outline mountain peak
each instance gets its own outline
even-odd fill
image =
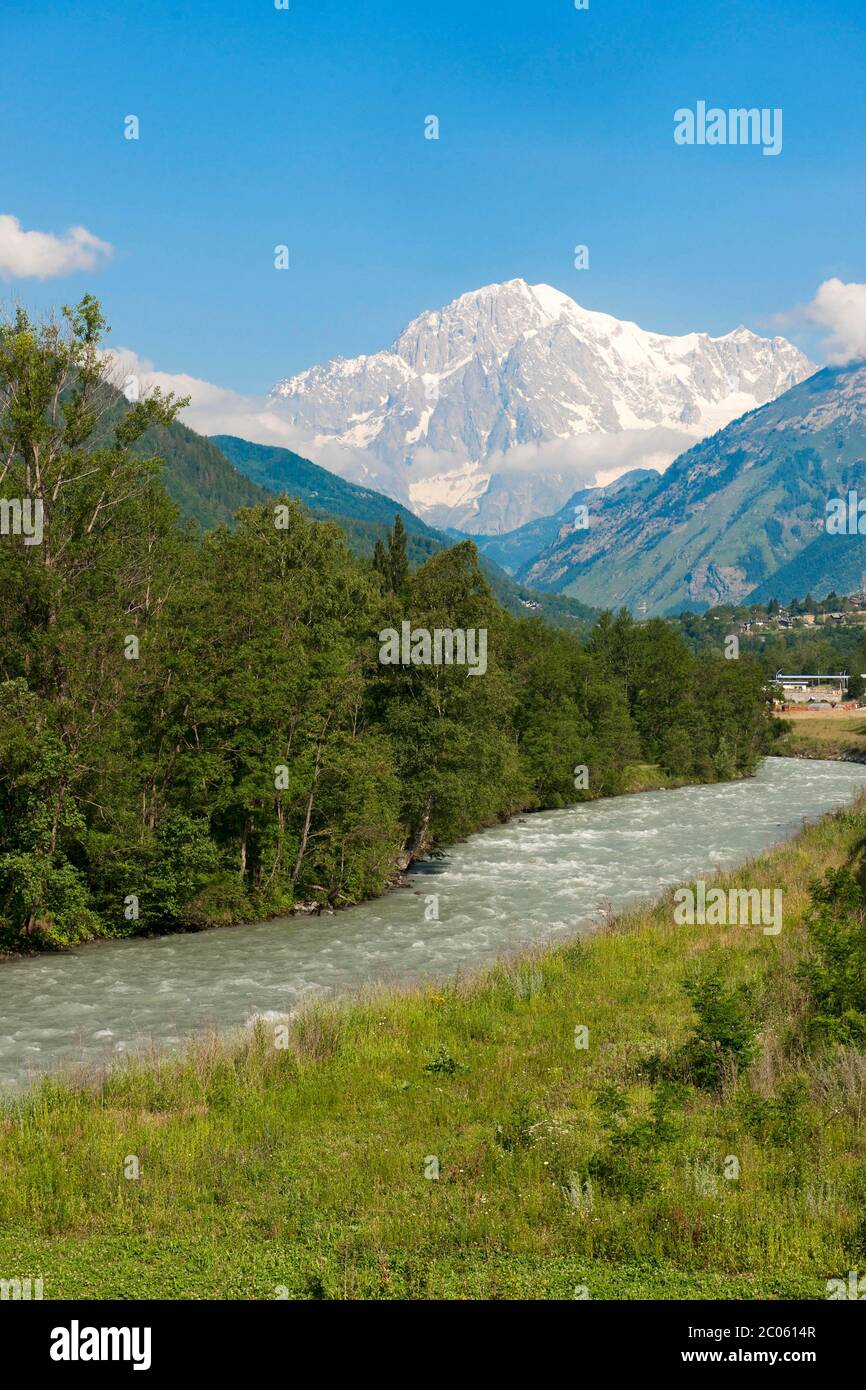
[[[633,322],[582,307],[566,293],[546,283],[531,284],[519,277],[465,292],[441,308],[425,310],[402,331],[387,350],[351,359],[336,359],[276,383],[271,397],[301,433],[299,447],[310,457],[338,463],[347,478],[363,481],[401,500],[431,524],[487,532],[511,530],[534,517],[552,513],[598,473],[648,464],[662,467],[691,443],[780,394],[815,370],[806,357],[785,339],[764,339],[741,326],[721,338],[698,332],[677,336],[648,332]]]

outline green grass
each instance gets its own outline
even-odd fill
[[[623,783],[623,792],[632,793],[653,790],[671,789],[684,784],[685,779],[677,779],[664,772],[658,764],[640,763],[628,764],[624,770]]]
[[[791,732],[784,736],[776,751],[782,754],[818,759],[861,760],[866,759],[866,720],[862,711],[835,715],[800,715],[790,712],[781,716],[791,724]]]
[[[866,797],[854,809],[828,818],[718,882],[783,888],[786,926],[776,938],[755,927],[675,927],[670,898],[620,919],[591,939],[523,956],[456,983],[404,992],[379,990],[343,1003],[317,1004],[297,1019],[281,1049],[269,1024],[235,1040],[203,1039],[177,1059],[145,1058],[78,1084],[49,1080],[0,1112],[0,1278],[43,1277],[46,1298],[409,1298],[571,1298],[584,1285],[590,1298],[823,1298],[826,1280],[866,1266],[863,1218],[866,1106],[866,1057],[851,1050],[809,1057],[799,1043],[804,1004],[794,970],[803,945],[802,917],[812,876],[857,854],[866,833]],[[596,1177],[589,1202],[581,1185],[589,1164],[609,1147],[595,1097],[601,1086],[617,1085],[637,1120],[648,1114],[653,1088],[647,1057],[669,1058],[691,1033],[695,1017],[682,986],[699,964],[717,964],[729,986],[749,985],[759,1032],[757,1056],[746,1076],[730,1076],[717,1094],[686,1086],[676,1135],[636,1151],[637,1192]],[[766,1133],[754,1127],[754,1096],[777,1099],[792,1082],[802,1089],[787,1122]],[[721,1176],[728,1155],[740,1162],[738,1181]],[[575,1025],[589,1027],[589,1048],[575,1048]],[[438,1157],[439,1180],[424,1178],[425,1158]],[[123,1176],[130,1154],[141,1163],[138,1180]]]

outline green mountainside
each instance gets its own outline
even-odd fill
[[[818,536],[793,559],[781,567],[749,594],[749,603],[764,603],[776,598],[785,605],[802,593],[810,593],[817,598],[823,598],[832,591],[842,594],[850,593],[861,587],[866,569],[866,535],[830,535],[823,533]]]
[[[599,506],[603,501],[649,481],[657,481],[659,476],[654,469],[633,469],[604,487],[588,487],[576,491],[560,509],[552,515],[535,519],[510,532],[488,535],[473,535],[473,539],[481,553],[497,563],[510,574],[515,574],[522,570],[536,557],[557,541],[564,534],[574,529],[575,510],[578,505]],[[461,538],[461,533],[453,532],[456,537]]]
[[[185,518],[194,518],[205,530],[224,522],[229,524],[238,509],[262,504],[270,498],[269,490],[239,472],[210,439],[177,422],[166,425],[151,426],[136,444],[136,453],[142,456],[158,455],[166,461],[161,481]]]
[[[785,597],[811,589],[816,596],[853,587],[866,565],[864,537],[825,534],[827,502],[857,488],[866,493],[866,366],[826,368],[761,408],[746,415],[678,457],[663,475],[590,507],[590,527],[566,533],[516,573],[524,583],[579,597],[583,602],[662,615],[750,598]]]
[[[211,440],[173,419],[170,423],[153,424],[133,443],[132,452],[138,458],[160,457],[164,462],[161,480],[166,491],[178,507],[184,520],[195,520],[205,530],[220,524],[232,524],[235,513],[241,508],[260,505],[269,499],[271,492],[238,470]],[[99,389],[99,419],[93,431],[92,447],[105,447],[111,444],[114,431],[131,405],[113,384],[103,381]],[[72,372],[71,381],[76,384],[77,377]]]
[[[285,491],[302,501],[312,510],[363,522],[377,522],[389,527],[398,513],[408,533],[436,540],[441,545],[450,543],[442,534],[426,524],[402,504],[380,493],[352,483],[286,448],[255,443],[230,435],[215,435],[211,441],[241,474],[273,493]]]

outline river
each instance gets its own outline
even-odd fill
[[[376,980],[408,981],[455,974],[493,961],[499,953],[529,944],[557,942],[586,930],[608,903],[617,911],[715,869],[729,867],[794,834],[804,822],[849,803],[866,784],[866,765],[841,762],[770,758],[751,780],[636,794],[520,817],[454,845],[445,858],[419,866],[405,888],[331,916],[297,917],[199,933],[105,943],[0,964],[0,1088],[15,1089],[39,1073],[71,1064],[108,1062],[149,1041],[173,1049],[198,1030],[238,1028],[257,1016],[290,1013],[307,995],[344,993]]]

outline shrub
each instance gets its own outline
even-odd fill
[[[468,1068],[450,1055],[444,1045],[440,1044],[432,1058],[424,1065],[424,1071],[431,1074],[438,1075],[452,1076],[466,1072]]]
[[[507,1119],[496,1126],[495,1138],[498,1145],[508,1152],[530,1148],[534,1141],[534,1118],[530,1102],[525,1098],[521,1098],[514,1105]]]
[[[727,990],[717,970],[709,970],[701,976],[685,983],[684,987],[698,1018],[693,1035],[677,1050],[668,1066],[669,1074],[707,1090],[718,1090],[729,1070],[746,1070],[754,1056],[755,1032],[748,1015],[747,996],[743,989]]]
[[[747,1131],[758,1140],[782,1148],[796,1148],[804,1142],[811,1129],[807,1108],[808,1094],[806,1084],[800,1079],[796,1078],[781,1085],[775,1093],[768,1097],[763,1097],[748,1089],[738,1099],[738,1108]]]
[[[596,1094],[596,1106],[599,1111],[606,1140],[605,1146],[590,1162],[588,1172],[591,1179],[599,1181],[611,1191],[637,1198],[658,1187],[664,1174],[664,1151],[678,1136],[680,1127],[679,1118],[684,1095],[682,1085],[664,1080],[654,1088],[649,1116],[643,1119],[632,1120],[630,1104],[623,1091],[614,1086],[605,1087]]]
[[[799,975],[809,994],[809,1012],[806,1025],[807,1042],[812,1045],[820,1041],[859,1046],[866,1042],[866,917],[863,894],[851,869],[845,867],[829,872],[811,887],[811,909],[806,922],[811,953],[800,968]]]

